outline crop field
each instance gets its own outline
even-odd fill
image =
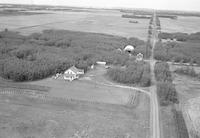
[[[26,137],[37,138],[51,137],[62,138],[76,138],[77,136],[88,137],[103,138],[101,137],[109,138],[120,137],[118,138],[126,137],[131,136],[129,137],[145,138],[149,137],[149,98],[145,95],[141,93],[139,94],[138,98],[137,106],[131,106],[99,103],[75,100],[64,100],[65,97],[61,98],[50,98],[42,99],[27,95],[20,95],[8,93],[0,93],[0,131],[1,137],[5,138],[9,138],[13,137],[18,138],[28,138]]]
[[[161,24],[162,26],[161,27],[163,32],[167,32],[171,33],[175,32],[190,33],[194,33],[200,31],[200,25],[199,27],[200,22],[200,18],[198,17],[188,17],[178,16],[178,18],[179,19],[175,20],[164,18],[160,18]]]
[[[120,138],[127,137],[148,138],[149,136],[150,99],[147,95],[131,90],[109,86],[114,83],[106,79],[104,75],[106,71],[105,66],[96,66],[94,70],[89,71],[86,75],[79,80],[71,82],[67,82],[61,79],[57,79],[49,78],[37,81],[18,83],[14,86],[24,86],[26,89],[19,89],[15,87],[8,88],[4,87],[0,87],[0,131],[1,137],[6,138],[14,137],[17,138],[42,138],[47,137],[66,138],[75,138],[78,136],[93,138]],[[47,92],[44,88],[44,93],[33,91],[28,92],[26,86],[37,88],[37,85],[49,88]],[[7,84],[12,83],[8,81]]]
[[[113,35],[117,35],[127,37],[136,37],[141,39],[146,40],[147,36],[148,26],[149,20],[147,19],[138,19],[136,20],[140,23],[134,24],[129,23],[129,19],[125,19],[121,17],[121,13],[119,11],[105,10],[92,10],[90,13],[89,11],[83,12],[59,11],[48,11],[52,14],[41,14],[28,16],[27,15],[23,16],[4,16],[0,17],[0,30],[4,30],[6,28],[17,31],[21,32],[24,34],[30,34],[34,32],[41,32],[42,30],[49,29],[61,29],[79,31],[91,32],[104,33]],[[46,13],[47,11],[42,11]]]

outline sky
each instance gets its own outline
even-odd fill
[[[72,6],[83,7],[87,7],[106,8],[142,8],[157,9],[176,10],[196,11],[200,11],[200,0],[0,0],[0,3],[4,3],[23,4],[36,4],[55,5]]]

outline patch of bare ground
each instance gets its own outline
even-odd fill
[[[4,138],[8,138],[12,137],[19,138],[42,138],[46,137],[65,138],[73,138],[79,136],[83,136],[89,138],[123,138],[127,137],[148,138],[149,136],[149,97],[144,94],[140,93],[139,94],[137,102],[135,106],[120,105],[99,103],[65,99],[61,98],[56,98],[44,97],[36,98],[33,96],[23,94],[15,95],[7,93],[0,93],[0,136]]]

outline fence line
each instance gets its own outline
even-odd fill
[[[11,96],[25,96],[30,99],[32,100],[36,100],[37,103],[37,101],[39,102],[46,103],[63,104],[69,104],[84,103],[93,105],[96,104],[107,105],[108,103],[104,103],[96,101],[91,101],[81,100],[70,98],[56,97],[50,96],[45,93],[41,93],[33,92],[28,91],[28,92],[24,90],[20,90],[4,89],[0,89],[0,95]],[[127,105],[123,104],[120,106],[129,106]],[[115,104],[111,104],[109,103],[111,105],[117,105]],[[132,105],[134,105],[133,103]]]

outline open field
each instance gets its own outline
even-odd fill
[[[198,134],[199,135],[200,133],[198,132],[197,134],[197,131],[199,127],[199,111],[200,103],[199,105],[200,89],[200,81],[195,78],[189,77],[182,75],[174,74],[173,79],[174,77],[174,82],[176,86],[177,91],[180,103],[180,107],[181,107],[183,111],[183,115],[185,119],[189,134],[191,135],[189,136],[195,137],[194,135]],[[172,71],[176,69],[178,67],[173,65],[171,68]],[[199,72],[199,67],[194,67],[195,71]]]
[[[200,95],[199,91],[200,89],[200,81],[197,80],[197,79],[185,76],[175,74],[174,79],[174,83],[175,83],[178,94],[178,96],[180,100],[180,102],[184,104],[188,100],[195,97],[199,97]]]
[[[138,19],[136,20],[140,23],[137,24],[133,24],[129,23],[129,19],[125,19],[121,17],[121,13],[119,11],[113,10],[95,10],[93,8],[91,12],[81,12],[59,11],[43,11],[44,13],[49,12],[54,14],[45,14],[26,16],[12,16],[0,17],[0,25],[1,25],[0,29],[2,30],[6,28],[10,29],[11,30],[15,30],[23,33],[24,34],[30,34],[34,32],[41,32],[42,30],[49,29],[61,29],[79,31],[94,32],[103,33],[122,36],[127,37],[137,37],[141,39],[146,40],[147,36],[148,26],[149,19]]]
[[[185,107],[186,112],[185,110],[186,114],[187,112],[188,121],[191,123],[190,130],[192,134],[190,134],[194,136],[193,137],[196,135],[200,136],[200,97],[198,97],[196,98],[190,99],[188,102],[187,107]]]
[[[51,87],[50,91],[49,89],[49,94],[50,96],[59,97],[63,97],[75,99],[90,101],[94,101],[107,103],[120,104],[127,104],[128,102],[128,100],[131,95],[135,95],[135,92],[132,90],[125,90],[121,88],[115,88],[107,86],[96,84],[94,82],[83,80],[79,80],[71,82],[66,81],[62,80],[55,80],[51,78],[47,79],[46,79],[39,81],[31,82],[31,84],[39,84],[45,86]]]
[[[132,90],[112,87],[109,87],[101,84],[111,84],[103,75],[106,71],[105,68],[100,66],[95,69],[88,72],[82,79],[71,82],[66,82],[63,80],[57,80],[50,78],[37,81],[28,82],[19,84],[36,86],[38,84],[41,86],[46,86],[51,87],[49,91],[38,95],[22,94],[14,89],[7,89],[5,88],[0,90],[0,133],[3,138],[8,138],[12,137],[19,138],[25,138],[29,137],[40,138],[48,137],[65,138],[76,138],[76,135],[88,136],[90,138],[123,138],[127,137],[148,138],[150,129],[149,127],[150,101],[149,97],[145,94],[136,92]],[[131,104],[129,97],[135,95],[135,100]]]
[[[199,32],[200,30],[200,25],[199,27],[200,21],[200,17],[188,17],[178,16],[178,19],[176,20],[168,19],[164,18],[160,18],[161,23],[162,27],[162,32],[167,32],[171,33],[176,32],[188,33],[192,33]]]
[[[68,102],[56,101],[47,102],[40,100],[31,98],[27,96],[14,96],[4,95],[0,94],[0,131],[1,137],[5,138],[9,138],[13,137],[18,138],[42,138],[46,137],[67,138],[72,138],[78,137],[75,135],[81,135],[86,137],[95,138],[122,138],[127,136],[141,138],[149,138],[149,124],[148,120],[149,116],[149,100],[146,96],[141,94],[140,98],[140,102],[136,108],[133,108],[124,106],[107,104],[99,104],[83,102]]]
[[[131,98],[136,99],[138,94],[138,92],[130,89],[126,89],[109,86],[105,85],[108,84],[112,84],[103,76],[106,72],[105,67],[96,67],[96,69],[90,71],[84,75],[84,77],[79,80],[78,80],[71,82],[60,79],[54,80],[56,79],[49,78],[37,81],[35,81],[24,83],[27,84],[36,85],[40,85],[45,86],[50,88],[48,96],[58,97],[61,97],[71,99],[75,99],[89,101],[104,103],[116,104],[120,104],[125,105],[129,103],[130,99]]]
[[[0,137],[7,138],[13,137],[18,138],[42,138],[47,137],[66,138],[75,138],[79,135],[91,138],[123,138],[127,137],[148,138],[150,129],[149,127],[150,107],[149,108],[150,100],[146,94],[136,92],[132,90],[103,85],[112,83],[103,76],[106,71],[105,67],[99,67],[90,71],[81,79],[71,82],[66,82],[61,79],[56,80],[51,78],[30,82],[18,83],[18,85],[43,86],[50,88],[48,92],[32,94],[30,93],[25,94],[16,88],[0,88]]]

